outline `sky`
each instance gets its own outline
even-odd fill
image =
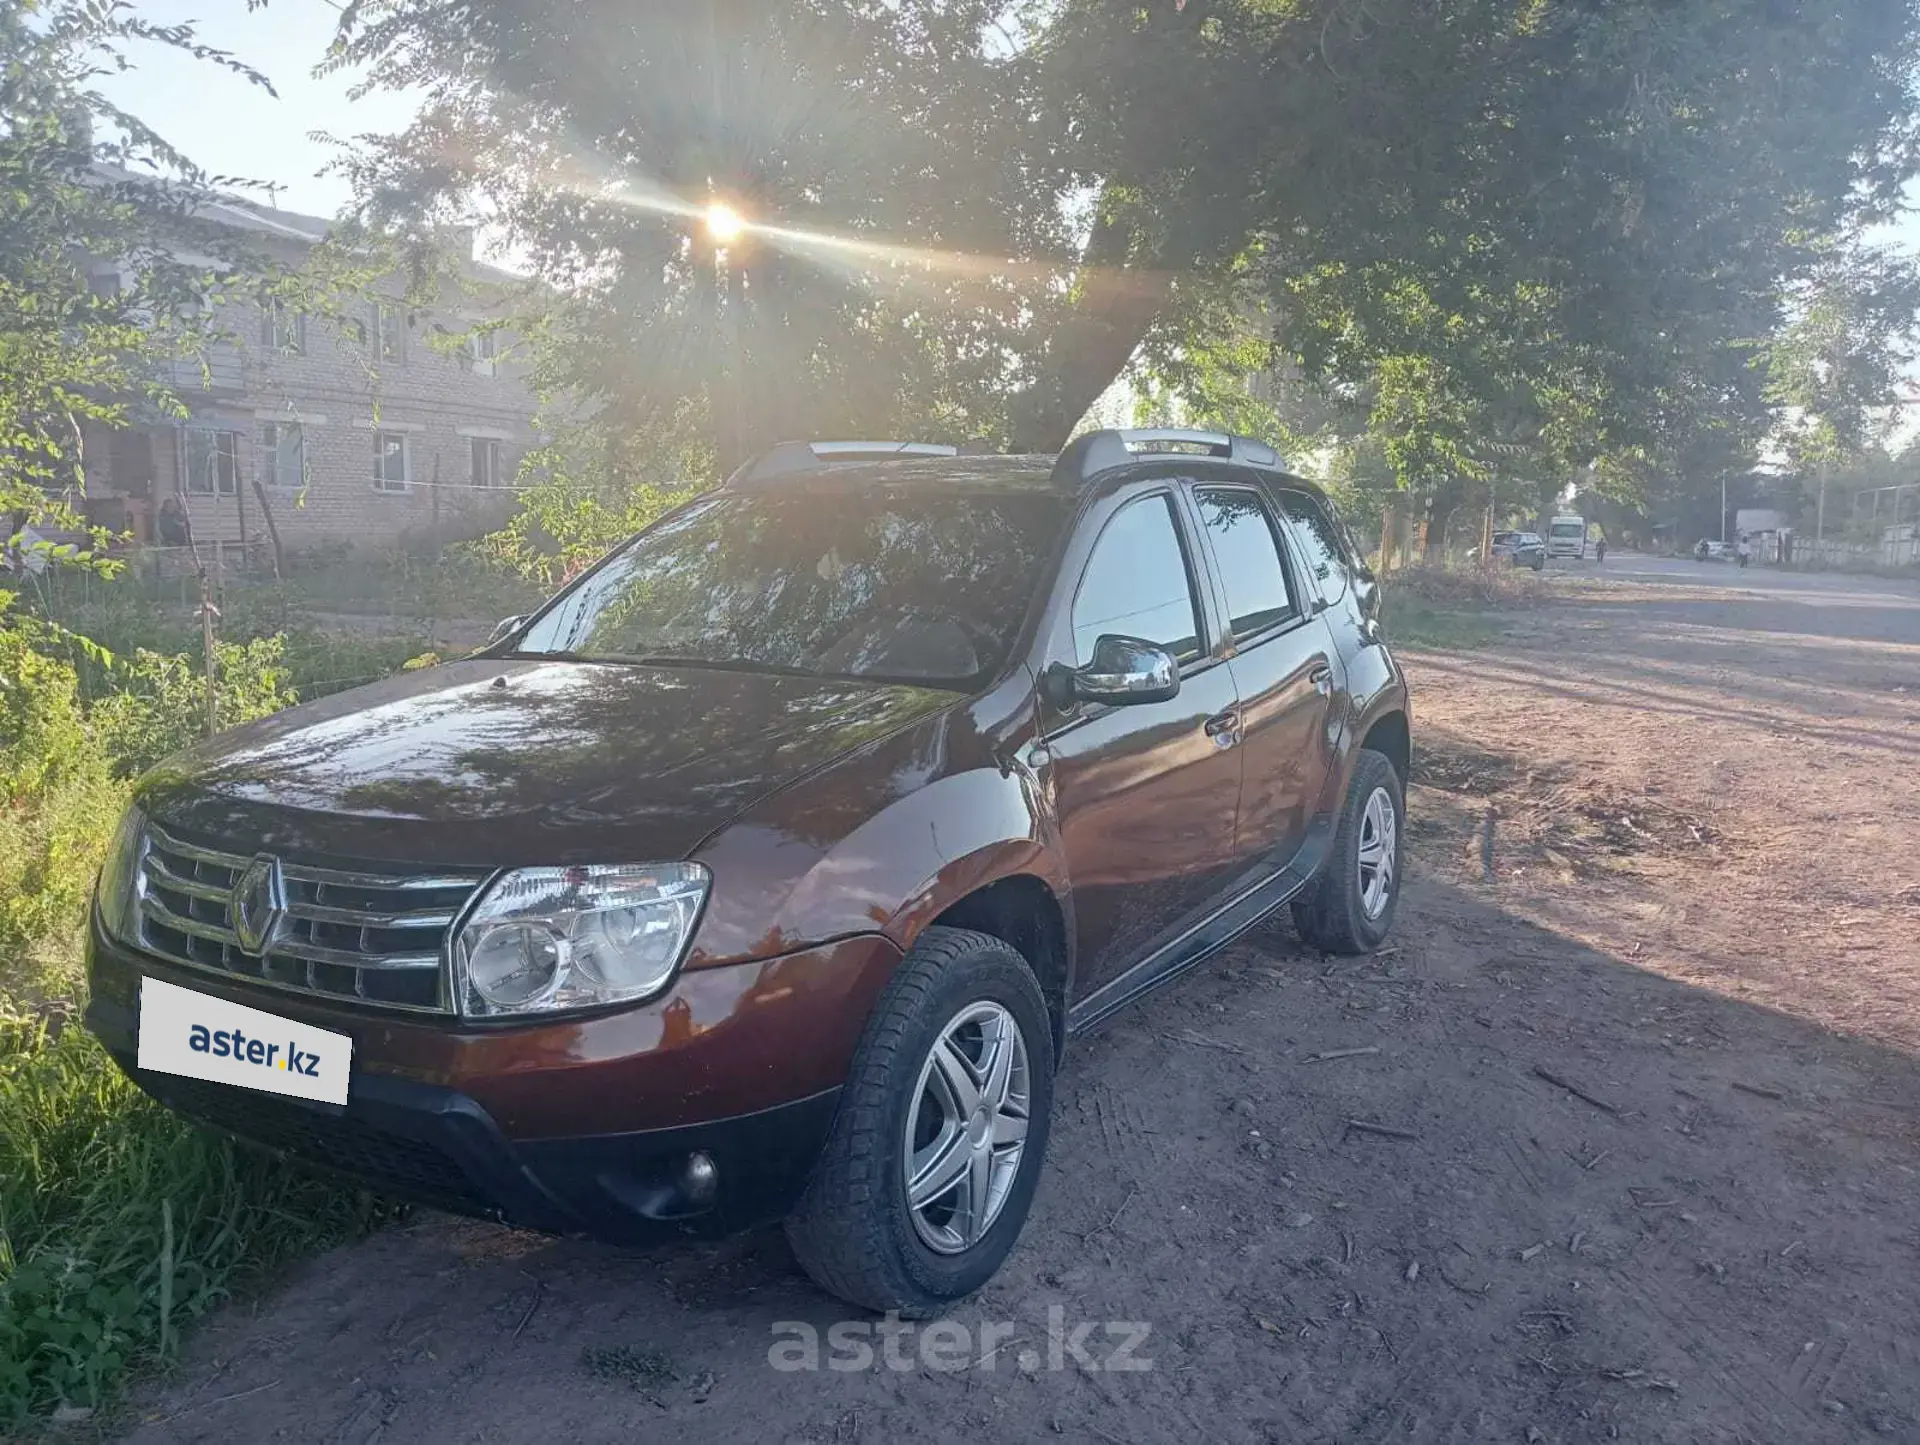
[[[331,217],[350,202],[350,189],[344,177],[320,175],[334,151],[309,136],[317,130],[340,136],[397,130],[411,118],[413,101],[381,91],[354,103],[347,96],[354,77],[342,73],[315,80],[311,71],[324,56],[339,14],[331,0],[274,0],[264,9],[249,13],[245,0],[136,0],[139,18],[161,26],[194,21],[200,41],[227,51],[267,75],[278,97],[242,78],[159,45],[135,45],[126,53],[135,70],[101,80],[100,88],[116,105],[138,116],[194,162],[211,173],[278,183],[277,204],[286,209]]]

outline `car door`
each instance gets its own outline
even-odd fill
[[[1073,895],[1077,951],[1076,999],[1109,985],[1216,907],[1234,866],[1234,834],[1241,781],[1235,684],[1220,649],[1185,506],[1172,484],[1123,492],[1088,512],[1065,561],[1047,644],[1051,675],[1087,664],[1099,635],[1137,637],[1168,649],[1179,664],[1180,689],[1172,700],[1116,706],[1066,700],[1059,687],[1048,688],[1044,737],[1055,818]]]
[[[1242,785],[1235,844],[1245,884],[1278,871],[1302,854],[1334,764],[1334,741],[1330,736],[1330,713],[1342,686],[1339,659],[1319,595],[1289,560],[1281,523],[1264,491],[1249,480],[1246,484],[1205,481],[1194,484],[1192,495],[1218,583],[1241,719]]]

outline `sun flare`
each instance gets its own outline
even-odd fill
[[[743,217],[729,205],[718,200],[708,203],[704,217],[704,224],[710,238],[718,244],[725,245],[738,240],[746,231],[746,223]]]

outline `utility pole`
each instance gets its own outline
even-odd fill
[[[1723,471],[1722,482],[1722,503],[1720,511],[1720,540],[1724,545],[1727,541],[1728,485],[1727,475]]]
[[[1816,517],[1816,543],[1824,543],[1824,515],[1829,469],[1828,459],[1823,458],[1820,465],[1820,476]]]

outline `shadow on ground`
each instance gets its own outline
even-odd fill
[[[1920,1070],[1909,1056],[1662,977],[1525,921],[1472,890],[1429,877],[1411,886],[1393,950],[1378,959],[1326,961],[1274,925],[1069,1050],[1046,1175],[1027,1236],[1000,1278],[951,1317],[960,1330],[900,1342],[905,1368],[826,1369],[824,1331],[848,1312],[799,1277],[778,1232],[639,1255],[430,1216],[313,1263],[250,1309],[234,1309],[199,1333],[182,1379],[142,1401],[138,1442],[287,1438],[329,1441],[691,1440],[906,1441],[982,1438],[1136,1441],[1824,1441],[1920,1438],[1919,1235]],[[1102,1366],[1114,1347],[1104,1322],[1145,1322],[1140,1371],[1088,1367],[1049,1341],[1050,1311]],[[786,1321],[822,1331],[822,1369],[783,1372],[768,1362]],[[983,1361],[982,1324],[1010,1325]]]

